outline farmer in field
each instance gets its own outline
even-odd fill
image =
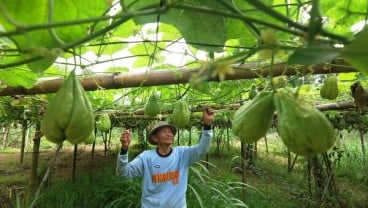
[[[202,132],[199,144],[192,146],[173,147],[172,145],[177,129],[175,126],[161,121],[153,126],[148,136],[148,141],[152,144],[158,146],[154,149],[144,151],[133,160],[128,163],[128,148],[132,138],[131,132],[126,129],[120,137],[121,145],[121,150],[118,156],[116,170],[117,175],[124,178],[143,177],[142,186],[142,194],[141,203],[144,208],[160,207],[171,208],[186,208],[186,194],[188,179],[188,172],[189,166],[203,157],[208,151],[210,146],[210,142],[213,134],[211,126],[214,115],[214,111],[210,108],[206,108],[203,113],[203,123]]]

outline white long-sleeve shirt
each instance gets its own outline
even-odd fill
[[[128,162],[128,154],[118,155],[116,170],[117,175],[126,178],[143,177],[142,184],[142,192],[141,203],[143,208],[186,208],[186,194],[188,179],[188,174],[189,166],[203,157],[209,151],[210,143],[213,134],[212,130],[202,130],[201,138],[199,144],[192,146],[185,146],[173,147],[170,155],[162,156],[158,154],[157,149],[147,150],[143,152],[130,162]]]

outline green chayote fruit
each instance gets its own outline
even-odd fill
[[[42,124],[42,130],[48,140],[54,143],[61,143],[65,140],[67,140],[73,144],[76,144],[81,142],[88,138],[94,129],[94,116],[92,107],[90,102],[86,96],[83,88],[80,82],[76,76],[74,69],[58,91],[53,99],[48,105],[43,117]]]
[[[155,94],[151,94],[147,102],[144,107],[144,111],[145,115],[147,115],[153,117],[160,113],[160,107],[158,103],[157,98]]]
[[[273,101],[273,97],[274,93],[272,92],[261,91],[260,93],[256,95],[250,103],[245,104],[238,109],[234,114],[232,123],[232,127],[234,135],[238,136],[241,141],[247,143],[252,143],[256,142],[260,139],[265,136],[268,130],[271,126],[273,120],[273,116],[275,109]]]
[[[105,113],[100,115],[98,121],[96,123],[96,128],[101,131],[103,132],[107,132],[109,131],[111,127],[111,123],[110,118],[108,114]]]
[[[85,140],[84,141],[85,144],[93,144],[94,141],[95,143],[96,138],[94,132],[92,132],[89,137]]]
[[[186,102],[184,101],[177,101],[176,105],[173,110],[172,117],[172,123],[178,127],[180,128],[184,128],[185,126],[189,124],[190,116],[191,113],[189,108]]]
[[[293,152],[302,156],[308,156],[316,154],[321,154],[325,152],[333,146],[335,142],[334,134],[334,130],[332,125],[325,115],[311,104],[306,102],[300,98],[295,96],[292,92],[284,88],[278,90],[274,97],[275,106],[277,111],[278,123],[277,121],[278,128],[278,132],[284,144]]]

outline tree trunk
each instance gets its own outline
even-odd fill
[[[78,149],[78,145],[76,144],[75,143],[74,148],[73,160],[72,175],[72,181],[75,182],[76,176],[76,165],[77,161]]]
[[[108,133],[109,134],[108,141],[108,147],[110,151],[111,145],[112,131],[112,127],[111,127]]]
[[[267,136],[264,137],[265,143],[266,151],[267,155],[269,152],[268,147],[268,143]]]
[[[255,155],[254,146],[253,146],[255,143],[251,144],[245,144],[246,148],[246,153],[245,158],[247,161],[247,166],[250,167],[254,167],[255,165]]]
[[[191,146],[192,144],[192,126],[189,130],[189,135],[188,142],[188,146]]]
[[[37,183],[38,182],[37,179],[38,179],[37,174],[38,162],[40,147],[41,138],[43,135],[43,133],[41,131],[41,126],[40,121],[37,121],[35,128],[35,133],[33,141],[33,148],[31,165],[30,170],[30,174],[28,186],[27,200],[25,201],[29,202],[33,197],[34,192],[35,194]]]
[[[287,157],[288,171],[289,172],[291,172],[291,162],[292,164],[291,159],[291,152],[288,148]]]
[[[315,188],[315,196],[318,202],[319,205],[322,200],[324,187],[325,187],[325,177],[323,173],[323,168],[319,161],[317,154],[312,156],[310,156],[311,160],[312,173],[314,178]]]
[[[104,156],[108,155],[107,154],[107,135],[103,132],[101,132],[102,138],[103,138],[104,146]]]
[[[247,157],[247,144],[246,144],[243,142],[241,142],[241,151],[242,167],[242,180],[243,188],[242,190],[243,194],[243,198],[246,199],[247,197],[247,192],[245,184],[247,183],[247,178],[246,176],[248,165],[246,157]]]
[[[230,133],[228,125],[226,128],[226,133],[227,147],[227,151],[230,152]]]
[[[312,173],[311,175],[312,170],[311,159],[310,157],[306,157],[307,161],[306,173],[307,175],[307,187],[309,196],[312,197]]]
[[[181,145],[180,144],[180,141],[181,131],[178,127],[177,134],[177,146]]]
[[[91,156],[91,164],[93,167],[93,161],[95,149],[95,145],[96,141],[94,141],[92,145]],[[97,129],[95,127],[94,134],[96,138],[97,133]]]
[[[22,138],[21,147],[20,160],[20,164],[22,164],[24,159],[24,151],[26,142],[26,138],[27,128],[28,130],[27,126],[27,122],[28,123],[26,119],[25,118],[22,122]]]

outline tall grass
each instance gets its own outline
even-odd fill
[[[190,171],[187,198],[188,207],[206,207],[210,208],[235,207],[248,207],[241,199],[241,195],[242,191],[245,185],[240,182],[227,182],[225,178],[219,179],[221,178],[214,177],[210,173],[204,164],[197,161],[196,166],[191,166]],[[215,165],[210,163],[205,163],[218,171],[219,171]]]
[[[34,203],[33,207],[46,208],[62,208],[104,207],[112,201],[113,201],[120,196],[120,191],[126,189],[131,186],[130,181],[122,181],[114,176],[114,167],[111,165],[92,172],[80,175],[75,182],[68,180],[58,180],[51,183],[50,186],[43,190],[42,194],[40,196]]]
[[[110,166],[92,173],[84,174],[80,177],[74,183],[69,180],[59,180],[52,183],[50,187],[46,188],[38,199],[35,200],[31,207],[36,208],[59,208],[92,207],[121,208],[119,207],[140,208],[141,184],[141,180],[137,179],[131,180],[122,180],[114,175],[114,167]],[[237,207],[247,207],[245,203],[240,199],[243,184],[237,182],[229,183],[216,178],[211,177],[209,172],[203,164],[199,163],[194,167],[190,168],[190,176],[187,195],[188,207],[206,207],[210,208]]]
[[[293,169],[290,173],[287,167],[287,150],[279,138],[270,136],[268,140],[268,154],[265,150],[265,144],[264,140],[259,141],[257,147],[257,156],[254,166],[246,171],[246,183],[241,182],[241,172],[238,172],[241,162],[239,145],[234,140],[230,149],[222,148],[219,155],[214,154],[215,149],[212,143],[208,162],[201,161],[190,168],[187,195],[188,208],[216,207],[239,207],[276,208],[280,207],[291,208],[310,207],[316,204],[308,192],[306,168],[307,159],[299,156]],[[43,208],[106,207],[111,208],[126,207],[139,208],[141,195],[141,180],[123,180],[114,175],[115,157],[110,164],[104,168],[97,169],[90,172],[78,175],[77,180],[73,183],[69,180],[54,180],[44,189],[41,195],[31,207]],[[346,203],[348,207],[368,207],[367,197],[368,189],[367,183],[368,179],[368,172],[367,157],[362,156],[360,141],[356,136],[344,132],[345,140],[341,141],[337,149],[328,151],[330,158],[334,164],[335,182],[339,191],[339,195]],[[323,208],[331,207],[324,204]],[[132,149],[133,153],[138,150]]]

